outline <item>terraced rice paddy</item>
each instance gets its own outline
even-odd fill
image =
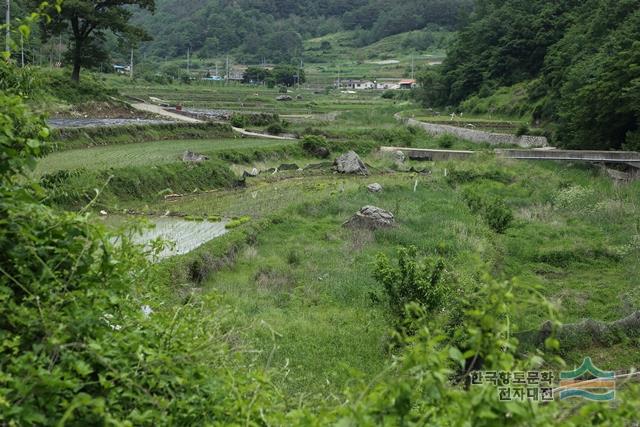
[[[179,140],[157,141],[133,144],[113,145],[65,151],[53,153],[39,161],[35,172],[36,176],[64,169],[86,168],[95,170],[131,166],[154,165],[170,163],[180,161],[183,153],[187,150],[207,155],[212,155],[227,150],[239,150],[260,149],[280,147],[295,144],[295,141],[251,139],[238,139],[194,140]]]

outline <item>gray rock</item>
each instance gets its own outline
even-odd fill
[[[398,150],[393,153],[393,158],[395,162],[400,163],[404,163],[406,159],[406,158],[405,154],[401,151]]]
[[[358,211],[355,215],[343,224],[344,227],[374,229],[391,227],[395,225],[395,219],[392,213],[374,206],[365,206]]]
[[[325,159],[325,158],[329,157],[330,153],[329,149],[325,147],[317,147],[312,150],[312,154],[317,157]]]
[[[200,163],[206,161],[204,160],[209,160],[209,157],[189,151],[185,151],[182,157],[182,161],[184,162],[193,163]]]
[[[243,173],[243,177],[257,177],[259,174],[259,170],[258,172],[257,168],[253,168],[250,172],[248,171],[244,171]]]
[[[353,151],[350,151],[338,157],[334,162],[335,170],[340,173],[353,174],[368,175],[368,169],[357,154]]]
[[[291,101],[294,99],[291,96],[287,95],[281,95],[276,98],[277,101]]]
[[[370,192],[377,193],[382,191],[383,189],[383,187],[378,183],[368,184],[367,188]]]

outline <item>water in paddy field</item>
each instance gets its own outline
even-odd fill
[[[158,256],[161,260],[172,256],[185,254],[197,248],[203,244],[215,238],[226,234],[228,230],[225,227],[228,221],[213,222],[205,221],[188,221],[183,219],[172,217],[159,217],[147,219],[153,226],[133,236],[134,242],[145,245],[159,238],[172,242],[166,246]]]

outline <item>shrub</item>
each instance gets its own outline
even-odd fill
[[[295,249],[292,249],[288,252],[287,257],[287,263],[292,266],[299,265],[301,261],[301,256],[299,252]]]
[[[299,143],[302,149],[307,153],[317,157],[323,158],[327,158],[330,154],[329,144],[325,137],[320,135],[305,135]]]
[[[438,146],[443,149],[448,149],[452,148],[456,141],[455,137],[451,135],[446,134],[438,137],[437,140]]]
[[[269,124],[266,129],[268,133],[273,135],[277,135],[281,134],[284,130],[283,126],[281,123],[275,122],[270,124]]]
[[[442,278],[445,266],[441,257],[434,260],[418,260],[417,255],[417,248],[411,247],[398,249],[398,258],[397,265],[392,265],[387,256],[383,254],[378,254],[374,274],[375,279],[383,285],[386,298],[391,312],[400,324],[406,319],[406,306],[415,302],[428,312],[432,312],[442,306],[446,291]]]
[[[489,226],[498,233],[504,233],[511,223],[513,219],[513,211],[501,200],[496,199],[485,203],[484,205],[483,216]]]
[[[245,128],[247,125],[247,121],[245,116],[240,114],[233,114],[230,120],[231,125],[238,128]]]
[[[521,136],[528,135],[530,134],[530,130],[529,126],[525,123],[523,123],[517,128],[516,132],[516,136]]]
[[[494,198],[483,198],[471,189],[467,189],[463,194],[463,198],[471,211],[476,214],[479,214],[492,229],[498,233],[504,233],[511,223],[514,217],[512,211],[502,200]]]

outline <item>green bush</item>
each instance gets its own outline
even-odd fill
[[[447,134],[438,137],[437,140],[438,146],[443,149],[449,149],[453,147],[457,139],[454,136]]]
[[[498,233],[504,233],[513,220],[513,212],[501,199],[482,197],[475,192],[471,187],[463,192],[463,197],[470,210],[475,214],[479,214],[492,229]]]
[[[266,129],[268,133],[274,135],[278,135],[284,132],[284,128],[282,124],[277,122],[276,122],[269,124]]]
[[[433,312],[442,306],[446,293],[446,288],[441,277],[444,271],[444,261],[440,258],[433,260],[418,260],[417,255],[417,248],[411,247],[398,249],[398,256],[397,265],[392,265],[387,256],[383,254],[378,254],[374,273],[374,277],[383,287],[390,311],[401,325],[406,319],[406,306],[412,303],[417,304],[427,312]]]
[[[394,91],[390,90],[386,90],[382,93],[381,97],[385,99],[394,99],[396,95]]]
[[[528,135],[530,134],[530,130],[529,126],[525,123],[523,123],[517,128],[516,132],[516,136],[521,136]]]
[[[245,116],[241,114],[233,114],[230,120],[230,124],[235,127],[240,128],[245,128],[247,125],[247,121]]]
[[[330,155],[330,151],[329,147],[330,145],[325,137],[320,135],[305,135],[299,143],[301,147],[305,152],[314,156],[322,158],[326,158]]]

